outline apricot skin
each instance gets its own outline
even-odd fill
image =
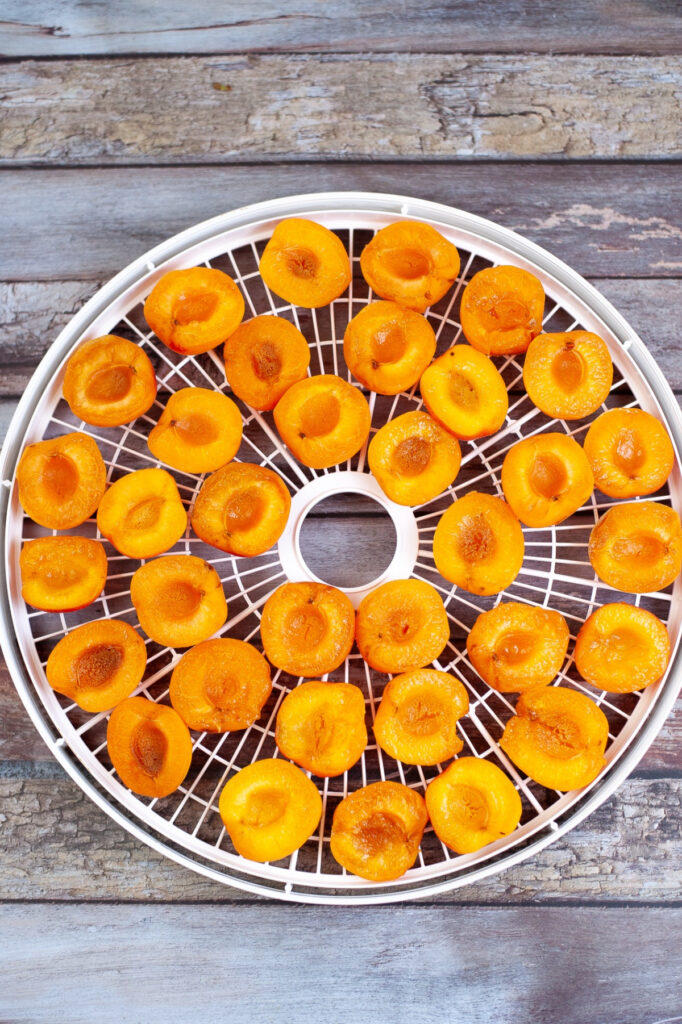
[[[591,425],[584,440],[584,449],[593,470],[596,486],[606,495],[615,498],[628,498],[652,494],[664,485],[674,465],[674,450],[666,429],[655,417],[640,409],[613,409],[602,414]]]
[[[340,666],[351,651],[354,637],[355,613],[349,597],[337,588],[315,582],[289,582],[276,589],[264,604],[261,620],[261,636],[265,653],[273,665],[294,676],[312,677],[325,674]]]
[[[143,349],[129,340],[112,335],[107,335],[84,342],[71,356],[67,362],[63,385],[63,394],[73,413],[88,424],[105,427],[119,426],[131,422],[148,411],[156,398],[156,380],[152,364]]]
[[[591,531],[588,549],[590,561],[598,577],[615,589],[633,593],[658,592],[673,583],[682,570],[682,532],[679,515],[674,509],[651,500],[614,506],[605,513]]]
[[[101,712],[107,710],[129,696],[142,680],[147,660],[145,643],[135,629],[126,622],[115,619],[104,619],[78,626],[63,637],[51,652],[46,665],[46,677],[52,689],[70,698],[84,710],[90,712]]]
[[[300,381],[289,388],[274,409],[275,424],[283,441],[301,463],[315,469],[327,468],[349,459],[361,449],[369,435],[371,415],[366,399],[356,387],[336,375],[322,374]]]
[[[442,298],[456,279],[460,266],[459,254],[455,246],[430,225],[412,221],[400,221],[386,226],[378,231],[361,253],[361,272],[370,287],[381,298],[395,302],[409,309],[422,313]]]
[[[620,602],[614,602],[603,606],[591,614],[582,626],[577,636],[574,653],[577,670],[586,681],[600,690],[617,693],[628,693],[638,691],[659,681],[665,673],[669,661],[671,646],[666,626],[654,615],[645,609]]]
[[[291,218],[278,223],[266,246],[260,261],[260,274],[268,288],[287,302],[305,308],[316,308],[328,305],[345,291],[351,280],[350,260],[341,241],[331,230],[316,222],[300,218]]]
[[[107,574],[107,558],[103,545],[96,540],[73,536],[50,536],[27,541],[22,548],[20,556],[20,567],[22,582],[22,598],[31,606],[45,611],[60,612],[75,611],[92,603],[100,594],[105,585]]]
[[[214,471],[232,460],[240,449],[242,435],[242,417],[236,405],[227,395],[209,389],[188,387],[181,389],[170,396],[161,417],[149,434],[148,443],[151,453],[159,460],[184,473],[201,474]]]
[[[433,357],[436,347],[436,336],[430,324],[422,315],[392,302],[378,301],[366,306],[350,320],[344,335],[344,356],[347,366],[356,378],[369,389],[385,395],[394,395],[407,390],[415,385]]]
[[[423,373],[420,383],[420,390],[426,406],[432,416],[446,429],[461,440],[470,440],[495,433],[504,424],[508,410],[508,398],[506,386],[501,375],[488,356],[467,345],[455,345],[432,363]]]
[[[243,557],[255,557],[270,549],[278,540],[286,526],[291,504],[290,494],[283,480],[272,469],[250,463],[233,462],[222,467],[206,479],[201,487],[194,506],[191,522],[192,528],[200,539],[218,549]]]
[[[365,701],[361,690],[352,684],[309,681],[300,684],[286,696],[278,711],[275,737],[278,746],[283,755],[317,776],[335,777],[350,769],[360,758],[367,744],[367,733],[365,725]]]
[[[172,705],[191,730],[219,733],[249,728],[257,719],[272,690],[269,666],[260,652],[250,644],[236,638],[219,638],[202,642],[188,650],[178,661],[171,676],[169,696]]]
[[[411,579],[390,581],[380,586],[365,597],[358,608],[356,622],[356,641],[363,659],[377,671],[397,673],[425,667],[440,656],[445,648],[450,634],[449,620],[442,601],[435,588],[423,581]]]
[[[241,324],[225,344],[224,354],[226,377],[235,395],[253,408],[260,410],[272,410],[289,387],[306,377],[310,359],[309,346],[303,334],[289,321],[277,316],[262,315]]]
[[[533,338],[541,332],[545,298],[544,291],[540,282],[532,273],[514,266],[499,266],[484,269],[475,274],[463,290],[460,307],[460,319],[464,335],[474,348],[488,355],[503,356],[525,352]]]
[[[545,528],[562,522],[579,509],[591,496],[594,485],[592,472],[587,456],[579,444],[566,434],[546,432],[518,441],[508,451],[502,464],[501,481],[506,501],[523,524],[535,528]]]
[[[189,770],[192,756],[192,743],[187,726],[172,708],[138,696],[122,701],[112,710],[107,729],[107,746],[112,763],[123,784],[133,792],[146,797],[162,798],[175,791],[183,782]]]
[[[194,267],[169,271],[158,280],[144,304],[144,316],[149,326],[167,347],[178,353],[196,355],[210,350],[225,342],[236,329],[243,318],[245,306],[243,296],[234,281],[220,270],[203,267]]]
[[[566,620],[556,611],[515,602],[502,602],[494,608],[481,613],[467,636],[467,651],[473,667],[487,684],[500,693],[523,692],[532,687],[549,684],[559,672],[565,660],[570,635]]]
[[[429,784],[426,791],[426,804],[435,833],[443,843],[460,855],[469,854],[513,832],[518,825],[522,812],[522,803],[518,793],[508,777],[493,762],[475,757],[459,758]]]
[[[50,529],[69,529],[82,525],[96,510],[106,490],[106,467],[96,442],[84,433],[71,433],[56,438],[31,444],[24,449],[16,471],[19,499],[25,513],[38,524]]]
[[[523,532],[516,516],[503,499],[484,493],[470,491],[451,505],[440,518],[434,536],[433,551],[436,567],[444,578],[471,593],[489,595],[502,591],[514,581],[522,565],[524,553]]]
[[[573,420],[583,418],[595,412],[607,398],[612,384],[613,372],[612,360],[605,342],[595,334],[583,330],[551,334],[540,334],[529,345],[524,364],[523,377],[525,387],[532,402],[546,415],[556,419]]]
[[[459,442],[423,411],[411,411],[394,418],[379,429],[370,442],[368,450],[368,462],[371,471],[388,497],[398,504],[411,506],[425,504],[452,485],[457,476],[461,461]]]
[[[464,743],[457,734],[457,722],[468,711],[469,703],[465,687],[457,678],[447,673],[429,669],[420,669],[393,677],[386,685],[374,722],[374,730],[378,745],[391,757],[407,764],[434,765],[453,757],[461,751]]]

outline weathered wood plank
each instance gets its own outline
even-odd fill
[[[0,66],[4,128],[0,146],[1,163],[227,163],[317,158],[378,160],[399,157],[422,161],[458,157],[509,159],[643,157],[656,159],[682,156],[682,58],[585,56],[417,55],[392,53],[368,55],[244,55],[136,60],[25,62]]]

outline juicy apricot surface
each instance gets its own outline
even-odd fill
[[[145,643],[133,627],[124,621],[113,619],[102,619],[76,627],[62,638],[51,652],[46,665],[46,677],[52,689],[70,698],[84,710],[90,712],[101,712],[113,707],[132,693],[142,680],[147,660]]]
[[[338,863],[348,871],[365,879],[378,882],[394,880],[402,876],[415,862],[428,817],[425,802],[421,795],[404,785],[389,781],[380,781],[361,788],[341,801],[334,812],[331,834],[331,852]]]
[[[173,477],[163,469],[149,468],[128,473],[120,478],[109,487],[100,503],[97,515],[97,524],[100,531],[120,553],[132,558],[148,558],[158,555],[172,547],[186,531],[187,515]]]
[[[451,674],[431,669],[418,669],[394,677],[386,684],[374,723],[374,732],[379,747],[392,757],[407,764],[434,765],[455,756],[463,748],[463,742],[457,734],[457,724],[460,718],[467,713],[469,705],[468,695],[462,682]]]
[[[221,582],[215,570],[200,558],[186,555],[169,555],[146,563],[138,568],[131,579],[131,598],[143,630],[151,639],[164,646],[173,647],[189,647],[206,640],[225,623],[227,616],[227,604]]]
[[[612,360],[605,342],[595,334],[581,330],[561,333],[541,334],[531,342],[526,355],[523,373],[524,384],[531,401],[543,412],[552,418],[568,420],[580,419],[594,413],[607,398],[612,384],[613,372]]]
[[[523,563],[524,551],[523,533],[517,517],[506,502],[499,498],[485,493],[471,491],[454,502],[440,518],[434,535],[433,554],[437,569],[447,580],[472,593],[483,595],[491,595],[505,589],[516,577]]]
[[[471,853],[513,832],[518,825],[522,814],[522,804],[519,794],[506,774],[495,764],[482,758],[464,757],[458,759],[428,785],[425,798],[428,812],[435,832],[439,839],[458,854]]]
[[[22,453],[16,472],[19,500],[27,516],[48,529],[70,529],[80,525],[93,515],[106,489],[106,467],[96,442],[86,434],[76,432],[28,445]]]
[[[273,470],[256,464],[232,462],[215,472],[203,482],[195,503],[191,523],[194,531],[200,539],[221,550],[243,557],[252,557],[263,553],[275,544],[286,526],[291,504],[290,494],[283,480]]]
[[[283,396],[274,409],[275,423],[282,439],[300,462],[314,469],[328,468],[350,458],[362,448],[369,434],[371,419],[370,407],[360,390],[336,375],[322,374],[307,378],[293,385]]]
[[[460,307],[460,321],[464,335],[474,348],[488,355],[498,356],[518,354],[526,351],[530,343],[541,331],[545,299],[543,287],[539,280],[530,272],[514,266],[500,266],[483,269],[474,275],[463,290]]]
[[[459,439],[470,440],[495,433],[504,423],[508,410],[508,394],[503,378],[490,359],[486,355],[467,345],[455,345],[432,363],[423,373],[420,383],[421,393],[428,410],[437,421]]]
[[[365,725],[365,701],[361,690],[352,684],[309,681],[299,685],[286,696],[278,711],[275,737],[278,746],[283,755],[317,776],[333,777],[343,774],[359,760],[367,744],[367,733]]]
[[[370,442],[368,450],[368,461],[370,469],[386,495],[397,504],[412,506],[423,504],[431,500],[452,484],[457,476],[461,461],[459,441],[423,411],[410,411],[391,420],[379,429]]]
[[[495,607],[479,615],[467,637],[467,651],[473,667],[487,684],[500,693],[522,692],[532,687],[549,684],[559,672],[565,660],[570,635],[568,626],[563,616],[556,611],[516,602],[502,602]]]
[[[618,693],[628,693],[643,689],[659,681],[667,667],[670,656],[670,641],[666,627],[657,617],[647,610],[620,601],[604,605],[591,614],[579,630],[576,640],[574,655],[577,670],[586,681],[600,690]]]
[[[310,677],[326,674],[341,665],[351,650],[354,638],[355,612],[348,596],[341,591],[325,584],[313,582],[289,583],[282,585],[273,592],[264,605],[261,620],[261,637],[265,653],[273,665],[292,675]]]
[[[344,337],[344,356],[347,366],[357,379],[369,389],[385,395],[395,395],[415,385],[436,351],[436,339],[434,331],[427,319],[420,314],[392,302],[377,301],[368,304],[349,321]]]
[[[594,487],[592,471],[587,456],[580,445],[570,436],[557,432],[537,434],[519,441],[510,448],[504,459],[501,472],[501,483],[507,502],[522,523],[529,527],[542,528],[557,524],[569,517],[589,499]]]
[[[596,486],[605,494],[614,498],[628,498],[651,494],[664,485],[674,465],[674,449],[666,429],[658,419],[642,409],[611,409],[601,415],[591,424],[584,441],[584,448],[593,472]]]
[[[220,392],[202,388],[189,387],[181,389],[170,396],[163,412],[157,423],[149,433],[148,446],[153,455],[161,461],[180,471],[191,474],[201,474],[214,471],[232,460],[239,450],[242,437],[242,417],[235,403],[227,396]]]
[[[269,665],[260,652],[249,643],[233,638],[220,638],[204,641],[183,654],[172,672],[169,695],[172,705],[190,729],[214,733],[246,729],[256,721],[272,689]]]
[[[373,668],[381,672],[397,673],[425,667],[441,655],[448,641],[450,633],[449,621],[442,600],[433,586],[421,580],[410,579],[392,581],[382,584],[363,599],[357,611],[356,624],[356,641],[363,659]]]
[[[101,593],[107,579],[107,557],[103,546],[99,541],[77,536],[50,536],[27,541],[23,546],[20,555],[20,568],[22,583],[22,597],[30,606],[47,611],[60,612],[73,611],[91,604]]]
[[[194,267],[186,269],[169,271],[158,280],[144,304],[144,316],[149,326],[165,345],[173,351],[184,354],[199,354],[210,350],[225,342],[236,329],[243,318],[245,307],[243,296],[233,279],[220,270],[203,267]]]
[[[236,850],[243,857],[260,862],[275,861],[290,855],[307,841],[318,826],[322,811],[322,800],[314,783],[295,765],[280,759],[265,759],[246,766],[230,778],[222,790],[219,802],[220,816]]]
[[[306,377],[310,359],[309,345],[303,335],[289,320],[271,315],[261,315],[241,324],[225,344],[224,354],[226,377],[234,393],[247,404],[259,410],[272,410],[290,386]]]
[[[183,782],[189,770],[192,756],[192,742],[188,728],[174,709],[137,695],[123,701],[114,708],[109,719],[107,731],[107,745],[112,764],[124,784],[135,793],[143,796],[161,798],[175,791]]]
[[[633,593],[654,592],[663,589],[675,581],[682,568],[682,532],[679,515],[674,509],[656,502],[643,501],[615,506],[605,513],[591,531],[588,550],[591,564],[599,578],[616,589]]]
[[[131,422],[149,410],[156,397],[156,380],[153,367],[147,355],[140,347],[128,340],[111,334],[85,342],[75,351],[67,362],[63,385],[63,395],[73,413],[88,424],[106,427],[118,426]]]
[[[379,230],[363,250],[361,256],[361,270],[366,281],[377,295],[420,313],[440,300],[455,281],[460,267],[460,258],[456,247],[432,226],[414,221],[401,221],[389,225]]]
[[[315,308],[327,305],[342,294],[350,284],[351,274],[349,257],[339,237],[321,224],[303,218],[291,218],[282,221],[277,225],[263,252],[259,267],[261,276],[269,289],[287,302],[305,308]]]

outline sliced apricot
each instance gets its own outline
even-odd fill
[[[96,442],[88,435],[76,432],[28,445],[22,453],[16,472],[19,500],[25,513],[39,525],[52,529],[70,529],[80,525],[93,515],[106,489],[106,467]]]
[[[434,535],[433,554],[437,569],[447,580],[472,593],[483,595],[495,594],[505,589],[516,577],[523,563],[524,551],[523,533],[518,519],[507,503],[500,498],[484,493],[472,491],[455,501],[440,518]]]
[[[530,272],[514,266],[503,265],[483,269],[474,275],[463,290],[460,307],[460,321],[464,335],[474,348],[488,355],[504,356],[522,353],[526,351],[530,343],[542,330],[545,296],[541,282]]]
[[[247,404],[259,410],[272,410],[289,387],[306,377],[310,359],[310,352],[307,340],[292,323],[283,318],[271,315],[261,315],[241,324],[225,344],[224,354],[226,377],[234,393]]]
[[[544,413],[552,418],[568,420],[580,419],[594,413],[608,397],[613,377],[613,365],[606,343],[594,333],[579,330],[568,332],[538,335],[531,343],[526,354],[523,373],[524,384],[531,401]]]
[[[354,637],[355,613],[350,599],[343,592],[325,584],[313,582],[289,583],[282,584],[273,592],[264,605],[261,620],[261,637],[265,653],[273,665],[292,675],[311,677],[328,673],[342,664],[352,648]]]
[[[273,470],[256,464],[232,462],[215,472],[204,481],[197,497],[192,515],[192,528],[199,538],[218,549],[240,556],[251,557],[264,553],[278,540],[285,527],[290,510],[291,498],[285,483]]]
[[[73,353],[67,362],[63,384],[63,394],[73,414],[88,424],[105,427],[119,426],[131,422],[149,410],[156,397],[156,379],[152,364],[145,352],[134,342],[112,335],[107,335],[85,342]]]
[[[584,694],[564,687],[539,687],[522,694],[517,703],[515,714],[506,724],[500,745],[513,762],[527,775],[541,786],[560,791],[567,791],[586,786],[596,778],[605,763],[604,755],[609,731],[607,718],[596,703]]]
[[[369,389],[385,395],[394,395],[407,390],[415,384],[435,354],[436,340],[434,330],[424,316],[393,302],[375,301],[366,306],[350,320],[344,335],[344,356],[347,366],[357,379]]]
[[[97,515],[97,524],[100,531],[119,552],[131,558],[148,558],[158,555],[172,547],[186,531],[187,515],[174,479],[166,470],[154,468],[149,468],[131,472],[121,477],[108,488],[100,504]]]
[[[395,880],[403,875],[415,862],[428,817],[425,802],[419,793],[399,783],[383,781],[371,784],[352,793],[340,802],[334,813],[331,832],[331,852],[338,863],[348,871],[365,879],[380,882]]]
[[[219,801],[219,813],[232,842],[238,853],[245,858],[260,862],[276,861],[290,855],[307,841],[318,826],[322,811],[322,800],[314,783],[295,765],[280,759],[265,759],[246,766],[228,780],[221,793]]]
[[[436,764],[455,756],[463,748],[463,742],[457,734],[458,720],[468,712],[469,702],[467,692],[462,682],[451,674],[431,669],[419,669],[393,677],[386,685],[374,722],[374,731],[378,746],[391,757],[404,763],[427,766]]]
[[[467,637],[467,651],[473,667],[487,684],[500,693],[523,692],[532,687],[550,684],[560,670],[566,657],[570,633],[564,617],[556,611],[516,602],[503,602],[479,615]]]
[[[143,564],[134,573],[131,582],[131,598],[143,630],[151,639],[164,646],[181,648],[192,646],[206,640],[226,622],[227,606],[222,584],[214,568],[198,557],[185,555],[169,555]]]
[[[73,611],[91,604],[103,590],[107,576],[107,557],[103,546],[99,541],[77,536],[50,536],[29,540],[23,545],[20,555],[20,567],[22,583],[22,597],[31,606],[45,611],[60,612]]]
[[[522,812],[522,804],[519,794],[506,774],[494,763],[479,757],[463,757],[456,760],[448,768],[429,783],[425,797],[428,813],[436,835],[447,846],[460,855],[471,853],[513,832],[519,824]]]
[[[109,719],[107,730],[107,745],[111,761],[122,782],[133,792],[146,797],[162,798],[175,791],[183,782],[189,770],[192,757],[192,742],[188,728],[173,708],[158,704],[139,695],[123,701],[114,708]]]
[[[659,681],[665,672],[669,661],[671,647],[666,625],[652,613],[639,607],[620,602],[605,604],[589,616],[578,632],[574,653],[576,668],[586,681],[600,690],[616,693],[629,693],[643,689]]]
[[[309,681],[299,685],[286,696],[278,712],[275,739],[282,754],[313,774],[324,777],[335,777],[350,769],[360,758],[367,744],[367,733],[365,725],[365,701],[361,690],[352,684]]]
[[[666,429],[658,419],[645,411],[633,408],[609,410],[603,413],[591,424],[584,441],[584,449],[593,471],[596,486],[605,494],[614,498],[628,498],[651,494],[664,485],[674,465],[674,449]]]
[[[202,388],[189,387],[180,390],[171,395],[160,418],[149,434],[148,441],[149,449],[157,459],[184,473],[201,474],[214,471],[232,460],[239,450],[242,438],[242,417],[236,404],[227,396],[220,392]]]
[[[282,221],[278,224],[266,246],[260,261],[260,274],[269,289],[287,302],[305,308],[315,308],[327,305],[340,296],[347,288],[351,279],[350,261],[342,242],[332,231],[318,223],[303,218],[291,218]]]
[[[508,410],[508,394],[503,378],[490,359],[485,355],[468,345],[455,345],[432,363],[425,371],[420,382],[421,393],[428,410],[439,423],[457,437],[463,440],[470,440],[495,433],[504,423]]]
[[[529,527],[542,528],[560,523],[579,509],[590,498],[594,485],[592,471],[587,457],[581,446],[571,437],[563,433],[548,433],[534,435],[516,442],[509,450],[504,459],[501,472],[501,483],[507,502],[522,523]]]
[[[441,299],[456,280],[460,267],[460,258],[456,247],[431,225],[413,221],[400,221],[379,230],[361,253],[362,274],[372,290],[379,296],[421,313]]]
[[[70,698],[84,710],[90,712],[101,712],[113,707],[132,693],[142,680],[147,660],[145,643],[133,627],[124,621],[113,619],[102,619],[76,627],[62,638],[51,652],[46,665],[46,677],[52,689]]]
[[[450,633],[449,621],[442,600],[434,587],[424,581],[410,579],[385,582],[365,597],[358,608],[356,622],[356,641],[363,659],[373,668],[382,672],[397,673],[425,667],[440,656],[448,641]]]
[[[336,375],[322,374],[307,378],[293,385],[280,400],[274,410],[275,423],[282,439],[301,463],[315,469],[327,468],[350,458],[362,448],[369,434],[371,415],[367,401],[360,390]]]
[[[173,670],[170,683],[169,697],[172,705],[190,729],[215,733],[246,729],[256,721],[272,689],[269,665],[261,653],[249,643],[233,638],[219,638],[205,641],[184,653]]]
[[[205,267],[194,267],[185,269],[169,271],[158,280],[144,304],[144,316],[150,328],[167,347],[178,353],[196,355],[210,350],[225,342],[238,326],[244,316],[245,304],[241,291],[231,277],[219,270]]]
[[[673,509],[656,502],[643,501],[615,506],[605,513],[591,531],[589,543],[589,559],[598,577],[616,589],[632,593],[653,592],[663,589],[675,581],[682,568],[682,533],[679,514]]]
[[[371,471],[387,496],[397,504],[413,506],[423,504],[431,500],[451,485],[457,477],[461,461],[459,441],[423,411],[411,411],[392,419],[379,429],[371,441],[368,450],[368,460]]]

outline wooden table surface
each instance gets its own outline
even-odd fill
[[[4,0],[0,29],[2,238],[0,265],[2,361],[0,420],[3,430],[36,363],[61,327],[103,281],[150,246],[196,221],[249,202],[303,191],[357,189],[405,193],[457,205],[524,233],[582,272],[632,321],[678,392],[682,390],[679,310],[682,245],[680,186],[682,78],[682,7],[674,0],[575,0],[569,3],[367,0],[229,2],[112,0]],[[679,959],[682,766],[682,713],[676,710],[632,777],[595,815],[563,839],[520,867],[428,903],[360,909],[310,908],[267,902],[209,882],[152,853],[99,812],[63,774],[33,729],[4,668],[0,676],[0,1020],[4,1022],[183,1021],[288,1022],[532,1022],[571,1024],[638,1024],[682,1020]]]

